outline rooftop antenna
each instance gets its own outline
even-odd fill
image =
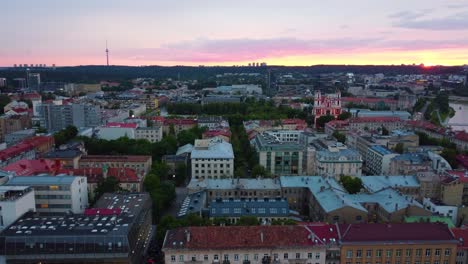
[[[109,53],[107,41],[106,39],[106,52],[107,66],[109,66]]]

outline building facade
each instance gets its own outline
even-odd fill
[[[318,91],[315,92],[313,114],[315,116],[314,123],[317,124],[316,120],[322,116],[330,115],[337,119],[342,112],[341,107],[342,107],[341,102],[341,92],[339,91],[334,94],[322,95],[319,89]]]
[[[232,145],[219,138],[211,138],[213,139],[196,140],[194,147],[191,153],[191,172],[192,178],[198,179],[221,178],[232,178],[234,174],[234,155]]]
[[[14,222],[24,214],[30,211],[35,211],[35,198],[34,191],[31,187],[25,186],[0,186],[0,230],[2,230],[7,227]]]

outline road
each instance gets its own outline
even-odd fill
[[[177,217],[177,213],[179,212],[181,204],[182,204],[187,194],[187,188],[185,187],[176,187],[176,199],[172,204],[170,208],[165,212],[165,215],[170,215],[176,217]]]

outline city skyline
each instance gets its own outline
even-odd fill
[[[358,64],[387,64],[464,65],[468,59],[468,42],[468,4],[464,1],[394,1],[390,2],[365,0],[346,2],[335,0],[324,2],[297,0],[289,1],[287,6],[281,1],[258,0],[229,2],[223,1],[163,1],[137,0],[133,1],[117,0],[67,2],[51,0],[38,1],[20,0],[2,3],[2,10],[7,10],[0,19],[0,23],[8,26],[0,28],[0,34],[4,37],[0,49],[0,66],[10,66],[16,64],[99,65],[106,65],[106,39],[109,44],[109,64],[114,65],[246,65],[252,62],[263,62],[276,65]]]

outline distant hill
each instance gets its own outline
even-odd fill
[[[268,70],[277,73],[302,73],[306,74],[343,73],[351,72],[357,74],[370,74],[383,73],[387,75],[406,74],[455,74],[463,72],[463,66],[443,66],[425,67],[408,65],[388,66],[362,65],[317,65],[313,66],[298,66],[294,67],[280,66],[256,67],[201,67],[179,66],[168,67],[160,66],[143,66],[139,67],[129,66],[87,66],[65,67],[59,67],[54,70],[50,68],[44,69],[32,69],[32,72],[37,72],[41,73],[41,79],[45,81],[86,82],[97,82],[101,80],[123,80],[131,78],[146,77],[159,78],[171,78],[176,79],[179,75],[181,80],[196,79],[203,80],[217,74],[230,73],[261,73],[266,74]],[[25,77],[25,69],[13,68],[0,68],[0,77],[12,78]]]

